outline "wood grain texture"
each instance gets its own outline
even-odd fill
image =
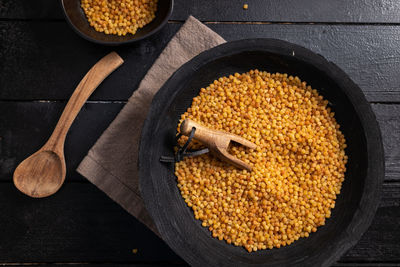
[[[92,93],[105,78],[124,62],[114,51],[99,60],[87,73],[79,83],[65,107],[63,112],[47,142],[36,152],[27,158],[18,165],[14,172],[13,181],[16,187],[22,192],[29,196],[37,198],[46,197],[55,193],[62,185],[65,179],[66,173],[66,166],[64,152],[64,144],[67,133],[79,112],[86,101]]]
[[[122,58],[114,51],[103,57],[94,65],[93,65],[79,83],[72,95],[69,99],[53,132],[45,146],[46,149],[53,150],[58,153],[63,152],[64,148],[64,143],[66,135],[74,120],[80,111],[82,107],[101,82],[123,63]]]
[[[98,58],[115,48],[96,45],[84,40],[78,36],[63,22],[22,22],[2,21],[0,27],[0,99],[14,100],[27,99],[51,100],[58,99],[68,99],[81,77]],[[400,76],[397,71],[400,67],[400,26],[356,26],[346,25],[338,26],[316,25],[266,25],[244,24],[212,24],[206,24],[227,40],[234,40],[246,38],[277,38],[298,44],[322,55],[339,66],[361,87],[370,102],[400,102]],[[91,100],[126,100],[138,86],[140,81],[172,36],[182,24],[169,24],[156,35],[130,46],[118,47],[116,50],[126,62],[92,95]]]
[[[0,71],[0,89],[1,87],[0,99],[38,99],[42,100],[61,99],[68,99],[84,74],[101,57],[116,48],[97,45],[80,38],[65,22],[0,22]],[[169,27],[147,39],[129,46],[118,47],[115,51],[125,60],[125,64],[115,71],[112,76],[103,83],[93,95],[92,99],[126,100],[133,93],[133,88],[137,88],[141,80],[172,36],[179,29],[175,24],[173,28]]]
[[[46,150],[45,148],[41,148],[41,149],[22,161],[17,167],[14,172],[13,179],[14,184],[19,191],[31,197],[36,198],[46,197],[57,192],[64,182],[66,175],[66,168],[64,158],[64,156],[61,157],[53,151]]]
[[[0,262],[89,262],[132,261],[141,262],[146,261],[156,263],[168,261],[181,261],[178,257],[154,234],[94,186],[88,183],[83,184],[77,183],[64,185],[57,194],[48,198],[32,200],[15,189],[12,183],[0,183],[1,211],[8,216],[0,216]],[[134,248],[139,249],[137,254],[131,253]],[[6,204],[12,200],[13,205]]]
[[[180,133],[186,136],[190,137],[193,127],[195,130],[193,137],[194,138],[202,143],[211,150],[209,151],[222,160],[239,168],[244,169],[251,171],[253,167],[236,157],[230,154],[228,151],[231,141],[235,142],[251,149],[255,149],[257,147],[254,143],[249,141],[244,138],[234,134],[230,134],[226,132],[208,128],[190,119],[185,119],[182,123],[180,127]]]
[[[118,263],[91,263],[87,262],[83,263],[70,263],[72,262],[64,263],[60,263],[55,263],[6,263],[1,266],[24,266],[28,265],[41,266],[46,266],[69,267],[74,267],[78,266],[91,267],[97,266],[106,267],[128,267],[126,266],[135,267],[144,267],[165,266],[190,266],[182,262],[178,263],[160,263],[156,264],[148,263],[134,263],[130,262]],[[379,262],[373,263],[345,263],[339,262],[331,266],[334,267],[398,267],[399,265],[395,263],[377,263]]]
[[[400,3],[395,0],[352,0],[348,1],[312,0],[303,1],[289,0],[276,1],[254,0],[244,1],[216,0],[202,0],[200,4],[197,0],[175,0],[174,9],[172,20],[184,20],[191,14],[200,19],[206,21],[256,21],[279,22],[339,22],[362,23],[400,23]],[[35,0],[34,2],[29,0],[0,0],[0,18],[17,19],[62,19],[63,17],[58,1],[52,0]],[[242,9],[245,2],[250,6],[247,10]]]
[[[350,22],[354,23],[365,22],[370,22],[379,23],[379,22],[390,23],[399,22],[398,16],[400,12],[400,3],[395,1],[381,0],[361,0],[363,1],[352,0],[344,2],[324,0],[320,1],[316,0],[298,1],[294,0],[272,1],[258,0],[240,1],[218,0],[220,1],[207,0],[203,0],[201,5],[195,4],[196,0],[176,0],[175,7],[175,12],[171,19],[184,20],[190,13],[201,20],[210,21],[256,21],[279,22]],[[243,4],[248,3],[248,10],[243,10]]]
[[[385,162],[386,168],[385,173],[385,177],[387,181],[400,181],[400,118],[400,105],[390,105],[376,104],[371,106],[375,113],[382,132],[385,154]]]
[[[64,263],[60,263],[30,263],[26,264],[18,263],[6,263],[1,266],[24,266],[28,265],[43,266],[71,267],[81,266],[88,267],[100,266],[103,267],[128,267],[126,266],[135,267],[142,267],[165,266],[190,266],[182,262],[176,263],[160,263],[156,264],[148,263],[134,263],[130,262],[116,263],[91,263],[87,262],[83,263],[70,263],[72,262]],[[399,265],[395,263],[348,263],[339,262],[331,266],[334,267],[398,267]]]
[[[11,181],[13,171],[21,161],[35,151],[39,149],[44,142],[48,139],[65,105],[65,102],[0,102],[0,145],[0,181]],[[85,104],[75,122],[72,126],[67,136],[65,146],[65,153],[67,173],[73,173],[80,162],[94,143],[115,117],[125,103],[98,103],[96,104]],[[66,181],[76,179],[80,181],[85,181],[79,176],[68,176]]]
[[[0,0],[0,18],[3,19],[64,19],[61,7],[59,1],[55,0],[34,0],[36,1],[22,0],[13,1],[5,0]]]
[[[125,262],[154,264],[159,263],[183,263],[181,259],[160,239],[94,186],[88,183],[66,183],[57,194],[48,198],[33,201],[16,190],[11,183],[0,183],[0,209],[5,216],[0,216],[0,262],[110,262],[121,263]],[[400,261],[400,230],[397,226],[400,213],[399,183],[393,183],[384,185],[384,197],[371,227],[364,235],[358,244],[343,257],[339,262],[391,262]],[[136,254],[132,253],[133,248],[139,249]],[[70,175],[79,175],[75,173]]]

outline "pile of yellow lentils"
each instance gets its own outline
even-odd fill
[[[311,232],[316,232],[318,226],[324,225],[325,219],[331,217],[331,210],[335,205],[336,196],[340,191],[346,168],[345,139],[326,100],[299,78],[278,73],[272,74],[264,71],[252,70],[246,73],[219,78],[207,87],[200,90],[200,94],[194,98],[191,107],[181,117],[181,123],[186,117],[213,129],[221,130],[241,136],[255,143],[257,147],[254,151],[240,146],[232,146],[229,151],[238,158],[254,166],[251,172],[239,169],[221,161],[209,154],[188,158],[176,163],[175,170],[180,191],[188,206],[193,209],[195,218],[201,220],[204,227],[208,227],[214,237],[233,245],[245,247],[249,252],[288,245],[302,237],[308,237]]]
[[[91,26],[95,28],[96,31],[105,33],[106,34],[126,35],[128,33],[135,34],[138,29],[143,27],[154,19],[158,0],[81,0],[81,5]]]

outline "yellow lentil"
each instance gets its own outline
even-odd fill
[[[90,25],[97,31],[107,34],[125,35],[129,33],[135,34],[137,30],[143,27],[154,19],[158,0],[81,0],[81,6],[85,13]]]
[[[175,172],[181,194],[187,204],[193,209],[195,218],[202,221],[202,226],[207,227],[214,237],[244,248],[250,252],[264,249],[289,245],[301,237],[307,237],[329,218],[337,196],[340,192],[346,168],[345,139],[326,100],[299,78],[279,73],[272,74],[264,71],[252,70],[242,74],[236,73],[227,77],[220,78],[201,90],[199,95],[193,99],[192,105],[181,117],[180,122],[189,118],[211,128],[237,134],[257,144],[257,148],[252,150],[239,146],[232,146],[229,151],[240,159],[250,163],[253,167],[252,172],[238,169],[221,161],[209,154],[184,159],[176,164]],[[202,145],[196,142],[191,148],[197,148]],[[181,142],[187,141],[182,137]]]

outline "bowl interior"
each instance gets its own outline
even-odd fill
[[[255,47],[249,51],[234,52],[228,55],[218,55],[200,65],[197,69],[175,74],[154,99],[145,130],[146,135],[142,137],[142,144],[140,154],[140,168],[146,169],[141,177],[141,191],[145,198],[151,195],[154,199],[145,202],[164,238],[169,240],[168,244],[174,248],[184,248],[182,252],[176,251],[190,263],[196,265],[210,265],[227,266],[238,265],[243,266],[268,264],[268,266],[297,265],[319,265],[336,257],[341,245],[351,243],[347,238],[353,226],[352,221],[360,205],[368,169],[368,154],[365,133],[360,118],[348,97],[339,84],[330,75],[299,57],[293,56],[292,51],[275,52],[259,50]],[[191,104],[192,98],[198,95],[200,88],[205,87],[218,78],[237,72],[242,73],[255,68],[273,73],[278,72],[297,76],[317,90],[328,100],[348,144],[346,151],[349,158],[345,180],[331,217],[326,221],[326,225],[319,228],[307,238],[302,238],[288,246],[277,249],[265,250],[249,253],[242,248],[231,245],[213,238],[207,228],[202,227],[200,221],[194,218],[192,210],[186,204],[180,194],[173,169],[173,165],[159,162],[160,155],[173,155],[172,149],[178,121],[181,115]]]
[[[122,36],[98,32],[92,27],[91,27],[81,6],[81,0],[62,0],[62,4],[64,8],[65,15],[74,29],[83,37],[89,40],[100,43],[111,44],[127,43],[142,39],[156,32],[160,27],[166,23],[172,11],[172,0],[159,0],[157,6],[156,16],[153,21],[141,28],[133,35],[129,34]]]

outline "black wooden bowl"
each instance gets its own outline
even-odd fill
[[[91,27],[81,6],[81,0],[61,0],[61,4],[66,18],[69,24],[75,31],[79,35],[87,40],[100,44],[107,45],[117,45],[131,43],[146,38],[160,30],[167,22],[173,10],[173,0],[159,0],[154,20],[140,29],[134,34],[128,34],[124,36],[112,35],[113,34],[108,35],[104,33],[98,32],[92,27]]]
[[[374,114],[359,87],[341,70],[337,66],[318,55],[302,47],[279,40],[267,39],[251,39],[227,43],[202,53],[176,71],[155,96],[142,131],[139,158],[140,189],[146,206],[163,238],[173,250],[191,265],[200,266],[327,266],[333,263],[351,247],[356,243],[369,226],[377,209],[384,175],[384,157],[380,131]],[[159,159],[161,155],[173,155],[172,147],[178,121],[181,115],[191,104],[193,97],[199,94],[199,89],[208,85],[216,78],[237,72],[241,73],[255,68],[272,72],[278,72],[296,75],[316,89],[327,99],[346,138],[348,146],[346,152],[349,158],[344,182],[331,216],[323,226],[306,238],[302,238],[286,247],[249,253],[241,247],[235,247],[212,237],[208,229],[201,226],[201,222],[195,219],[192,211],[186,204],[180,194],[174,173],[172,164],[161,163]]]

